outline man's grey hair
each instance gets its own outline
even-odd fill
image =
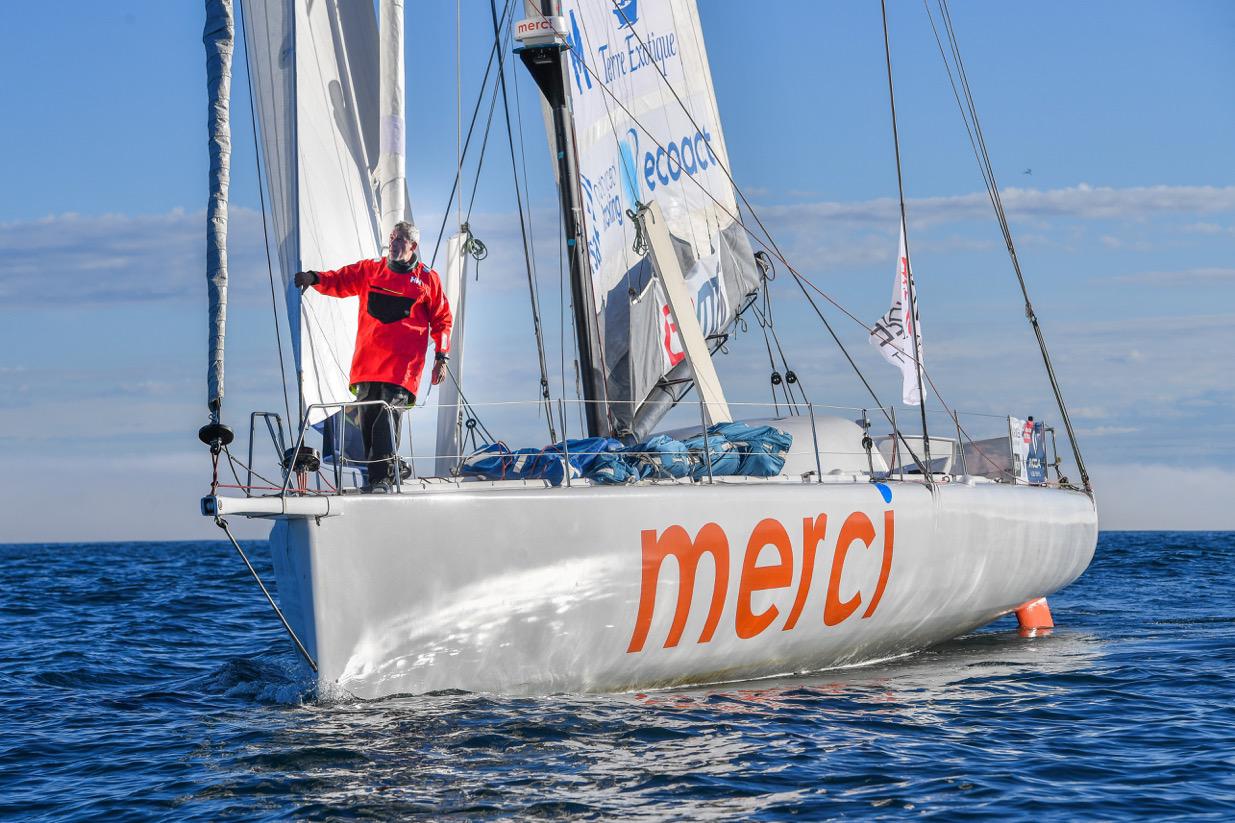
[[[393,226],[392,232],[400,235],[410,242],[418,244],[420,239],[420,230],[414,225],[405,221],[400,221]]]

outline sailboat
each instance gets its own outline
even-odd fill
[[[690,476],[657,475],[610,485],[571,472],[570,439],[562,447],[563,482],[460,474],[461,387],[440,401],[437,477],[403,480],[394,495],[363,495],[347,487],[342,447],[357,304],[296,291],[292,274],[380,255],[390,222],[410,214],[405,183],[401,2],[351,3],[340,0],[242,0],[244,32],[302,404],[284,442],[281,484],[226,495],[216,469],[233,436],[222,420],[222,346],[226,283],[226,114],[233,24],[230,0],[208,0],[207,46],[212,90],[212,195],[208,231],[212,329],[209,422],[200,435],[215,455],[216,476],[201,510],[226,528],[226,517],[269,518],[280,616],[323,693],[372,697],[453,689],[511,694],[631,690],[741,680],[860,664],[906,655],[974,629],[1058,591],[1085,571],[1096,545],[1097,512],[1089,489],[1008,477],[1004,466],[964,464],[966,444],[924,434],[872,438],[869,424],[806,409],[746,423],[771,426],[795,444],[772,477],[713,473],[709,445]],[[494,7],[495,51],[511,30],[519,57],[540,89],[561,204],[587,434],[628,444],[646,442],[666,412],[695,389],[702,439],[735,420],[711,360],[738,316],[766,286],[765,261],[741,219],[695,0],[527,0],[522,20]],[[459,315],[465,303],[468,233],[450,238],[443,280]],[[931,443],[957,456],[940,462],[929,457]]]

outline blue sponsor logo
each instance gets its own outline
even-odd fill
[[[693,176],[718,162],[710,144],[711,134],[705,129],[669,142],[640,154],[640,132],[631,127],[624,136],[618,140],[619,162],[625,198],[628,207],[633,209],[660,186],[666,186],[680,179],[683,174]]]
[[[595,205],[596,196],[595,187],[591,179],[580,173],[581,185],[585,195],[585,206],[588,218],[585,229],[585,241],[587,246],[590,261],[593,271],[600,270],[603,258],[601,252],[600,234],[598,227],[599,223]]]
[[[588,90],[592,89],[592,81],[584,60],[584,41],[573,9],[569,11],[570,25],[570,31],[567,36],[572,70],[578,92],[583,94],[585,82]]]
[[[665,186],[677,181],[683,173],[692,176],[716,163],[717,159],[710,146],[711,136],[705,129],[669,142],[644,153],[641,166],[642,180],[649,192],[654,192],[658,186]]]
[[[636,170],[637,166],[636,159],[639,155],[639,137],[636,128],[630,128],[626,136],[618,141],[619,151],[619,161],[625,201],[629,209],[636,210],[641,200],[641,192]]]
[[[611,11],[617,19],[619,24],[618,28],[627,27],[631,27],[637,22],[638,18],[637,6],[638,0],[618,0],[617,7]]]

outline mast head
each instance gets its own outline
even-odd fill
[[[546,16],[542,15],[517,21],[514,27],[514,37],[520,44],[515,51],[522,51],[523,49],[550,46],[567,47],[567,27],[566,18],[561,16]]]

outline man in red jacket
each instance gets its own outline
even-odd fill
[[[349,379],[360,401],[383,401],[396,409],[414,404],[426,356],[428,339],[432,336],[436,350],[431,382],[438,385],[445,376],[453,317],[437,273],[417,259],[419,229],[405,221],[395,225],[390,236],[388,257],[377,260],[363,260],[334,271],[296,273],[295,284],[302,288],[311,286],[323,294],[336,297],[360,297],[357,337]],[[382,405],[361,405],[360,418],[368,468],[369,490],[380,493],[387,492],[397,470],[397,440],[391,436],[392,426],[398,432],[399,411],[388,413]]]

